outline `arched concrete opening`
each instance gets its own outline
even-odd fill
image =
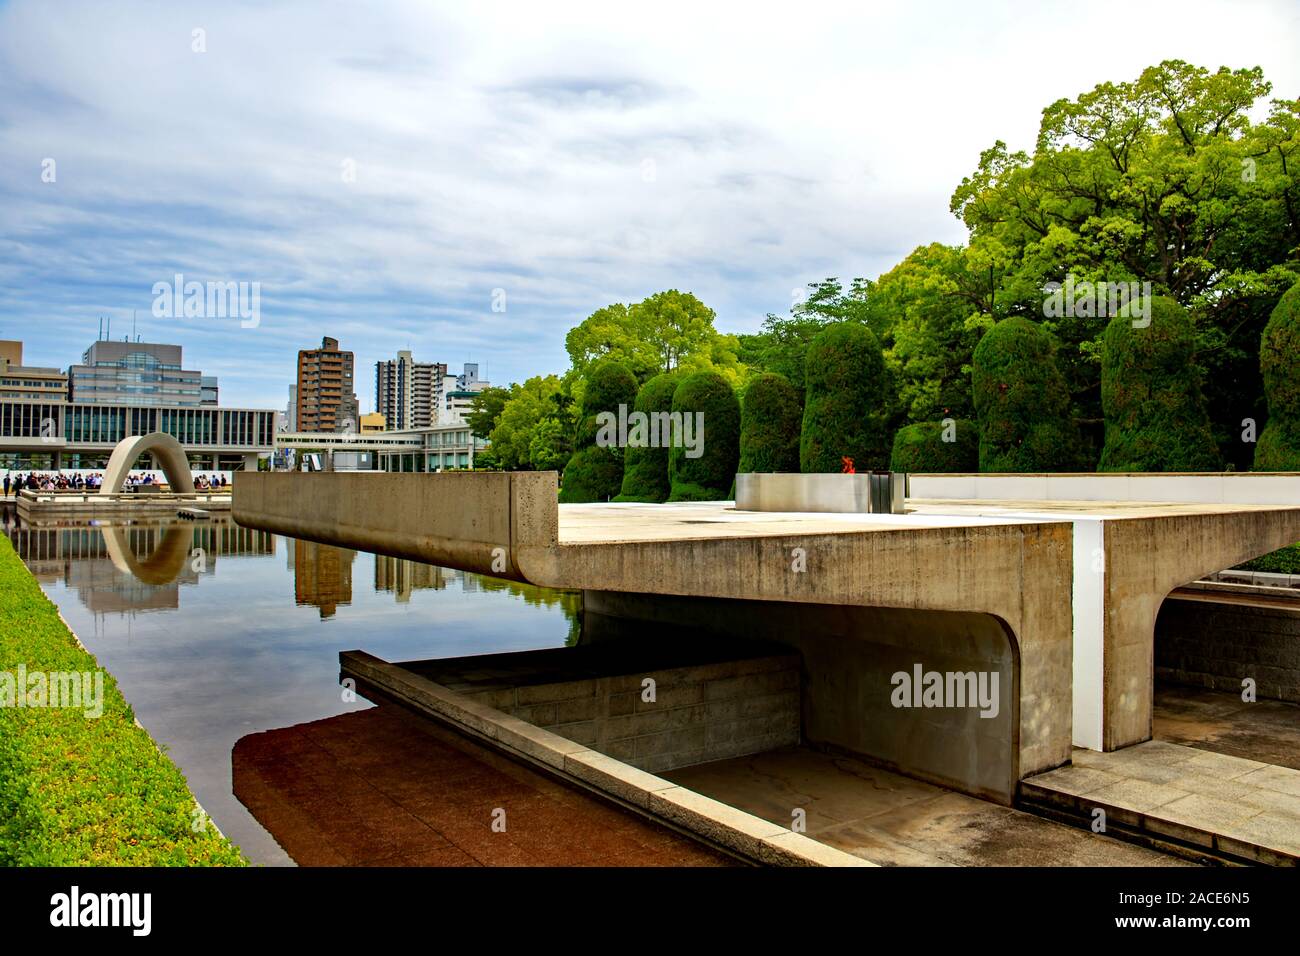
[[[165,475],[171,491],[184,494],[193,494],[195,489],[189,463],[183,448],[175,438],[165,432],[154,432],[143,436],[131,436],[118,443],[111,455],[105,471],[100,494],[117,494],[123,491],[130,471],[135,462],[142,454],[151,453]]]
[[[1137,518],[1105,523],[1105,583],[1107,612],[1104,627],[1104,750],[1110,751],[1152,739],[1157,621],[1162,607],[1172,591],[1204,576],[1268,553],[1300,539],[1300,511],[1249,510],[1244,508],[1230,512]]]
[[[724,635],[769,641],[797,651],[802,658],[801,699],[801,739],[817,750],[861,757],[890,770],[1004,804],[1011,804],[1021,772],[1021,657],[1018,639],[1005,621],[989,613],[721,599],[584,591],[583,640],[637,640],[636,621],[653,634],[688,627]]]

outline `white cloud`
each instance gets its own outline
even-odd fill
[[[44,4],[19,0],[0,9],[0,335],[27,339],[29,361],[67,366],[90,343],[98,314],[112,314],[119,332],[134,308],[147,317],[152,283],[172,275],[261,281],[263,322],[258,329],[145,321],[145,337],[185,344],[188,364],[222,375],[223,401],[281,405],[297,350],[330,333],[357,352],[362,403],[369,404],[371,363],[409,345],[419,358],[486,363],[501,382],[564,368],[564,331],[598,306],[672,287],[692,290],[717,310],[724,329],[753,330],[766,312],[788,309],[791,288],[828,275],[877,275],[923,241],[960,241],[964,231],[946,210],[951,191],[995,138],[1029,148],[1042,107],[1171,56],[1212,67],[1261,65],[1281,96],[1300,90],[1295,9],[1283,3],[1054,4],[425,4]],[[39,181],[44,156],[58,160],[57,184]],[[490,313],[491,291],[507,289],[508,313]],[[195,28],[205,29],[206,53],[190,49]],[[355,163],[355,183],[343,181],[346,161]]]

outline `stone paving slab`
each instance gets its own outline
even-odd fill
[[[897,774],[850,757],[819,752],[805,747],[787,747],[753,755],[678,769],[664,774],[671,780],[781,826],[790,827],[795,809],[804,811],[807,835],[819,842],[886,866],[1185,866],[1185,861],[1148,849],[1097,836],[1083,830]]]
[[[1300,771],[1155,739],[1107,754],[1077,748],[1073,755],[1073,765],[1028,778],[1020,784],[1022,797],[1087,817],[1100,807],[1108,818],[1140,831],[1260,864],[1294,866],[1300,859]]]

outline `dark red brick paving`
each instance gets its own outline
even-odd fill
[[[232,752],[234,793],[298,864],[310,866],[726,866],[733,860],[635,815],[602,802],[392,705],[243,737]],[[506,811],[506,833],[492,832],[492,810],[499,807]]]

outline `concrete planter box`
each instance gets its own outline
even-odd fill
[[[907,476],[902,473],[876,472],[852,474],[750,473],[736,475],[736,509],[743,511],[820,512],[845,513],[903,513],[903,509]]]

